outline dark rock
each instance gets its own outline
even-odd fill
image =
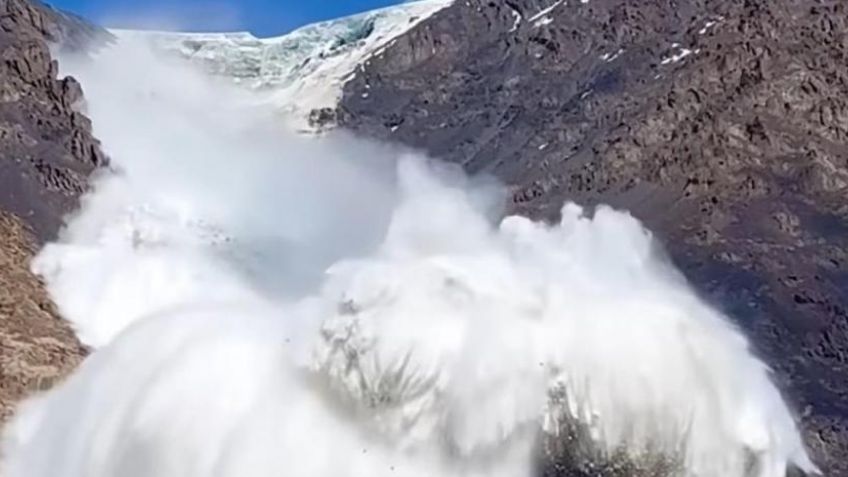
[[[93,42],[107,39],[103,30],[88,26],[73,17],[25,0],[0,0],[0,237],[0,398],[0,423],[11,416],[18,401],[33,394],[47,389],[71,372],[81,361],[86,353],[67,323],[60,319],[41,282],[29,271],[29,263],[40,243],[54,236],[61,225],[63,216],[74,208],[81,193],[86,190],[88,174],[107,162],[91,132],[91,123],[78,109],[83,98],[81,86],[72,78],[57,78],[58,65],[50,56],[50,46],[77,50],[94,46]]]
[[[85,26],[82,21],[35,3],[19,0],[0,0],[0,208],[21,217],[35,232],[38,239],[43,241],[55,235],[61,225],[62,217],[73,209],[79,196],[86,188],[87,177],[95,168],[105,165],[106,159],[91,131],[91,123],[79,110],[82,93],[80,85],[72,78],[57,78],[58,65],[50,56],[50,43],[61,44],[63,48],[88,48],[102,30]]]
[[[553,220],[566,199],[590,205],[602,202],[628,209],[654,230],[697,289],[736,319],[775,371],[776,379],[802,417],[809,450],[828,475],[848,475],[848,223],[848,3],[816,0],[593,0],[585,2],[545,0],[458,1],[421,24],[359,70],[347,86],[337,116],[344,127],[369,136],[399,142],[463,165],[469,172],[494,174],[512,187],[512,211]]]

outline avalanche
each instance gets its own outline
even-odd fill
[[[128,35],[90,61],[66,59],[62,65],[85,84],[96,133],[113,159],[113,170],[103,172],[59,240],[43,249],[34,265],[61,311],[95,352],[68,382],[24,405],[3,436],[0,473],[7,477],[339,476],[533,476],[540,438],[570,447],[586,463],[622,454],[636,463],[668,456],[675,475],[706,477],[783,477],[789,464],[813,471],[791,413],[742,334],[718,311],[703,301],[658,253],[652,235],[627,213],[600,206],[594,212],[566,203],[560,223],[546,224],[502,214],[503,189],[485,178],[471,178],[421,155],[336,134],[306,137],[290,134],[274,122],[280,103],[256,102],[255,91],[210,78],[182,60],[162,55],[146,36]],[[425,2],[375,14],[374,30],[346,22],[306,28],[293,38],[336,26],[353,36],[332,34],[298,54],[325,50],[329,36],[343,49],[381,31],[381,19],[443,4]],[[268,75],[281,98],[304,78],[296,68]],[[217,46],[264,42],[237,35],[214,39]],[[337,64],[352,60],[352,49]]]

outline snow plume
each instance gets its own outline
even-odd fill
[[[812,470],[790,412],[769,379],[769,370],[750,354],[747,342],[720,313],[704,303],[655,253],[651,235],[628,214],[601,207],[590,214],[573,204],[564,206],[560,224],[546,225],[519,217],[500,218],[498,189],[416,156],[342,137],[297,138],[275,128],[275,118],[242,94],[124,41],[89,62],[64,63],[86,85],[89,112],[115,167],[103,173],[58,242],[47,246],[34,264],[61,310],[95,352],[66,383],[24,405],[4,437],[0,473],[7,477],[378,476],[532,476],[540,438],[595,455],[668,456],[683,467],[670,474],[707,477],[782,477],[789,462]]]

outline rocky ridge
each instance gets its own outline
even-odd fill
[[[78,197],[85,189],[88,175],[107,161],[92,133],[90,121],[77,109],[83,93],[79,83],[72,78],[58,78],[58,64],[50,55],[50,44],[62,44],[70,48],[81,48],[91,38],[87,32],[95,29],[80,30],[82,22],[41,5],[21,0],[0,0],[0,129],[0,208],[21,217],[34,231],[41,241],[54,236],[60,227],[62,216],[72,210]]]
[[[0,398],[0,422],[10,416],[16,403],[24,397],[49,387],[68,373],[81,361],[85,351],[65,322],[60,319],[42,284],[29,270],[29,263],[40,244],[58,233],[62,217],[74,208],[80,194],[86,189],[88,174],[107,162],[91,132],[91,123],[78,109],[82,94],[80,86],[73,78],[57,78],[57,63],[51,58],[50,47],[80,49],[103,39],[103,32],[72,16],[58,12],[40,4],[21,0],[0,0],[0,237]]]

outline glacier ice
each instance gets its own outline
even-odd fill
[[[112,30],[119,41],[134,40],[148,41],[157,49],[174,54],[201,66],[206,71],[232,80],[257,94],[261,100],[274,106],[294,129],[308,131],[313,129],[308,121],[311,111],[335,107],[340,99],[344,84],[361,64],[376,55],[392,41],[416,26],[425,19],[448,6],[452,0],[423,0],[386,8],[335,20],[305,26],[280,37],[260,39],[247,32],[223,33],[183,33],[123,30]]]

